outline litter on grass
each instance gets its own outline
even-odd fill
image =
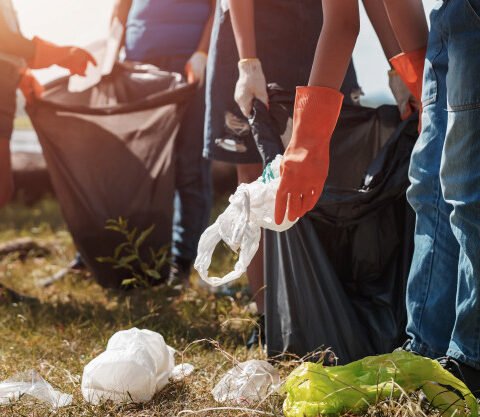
[[[230,205],[202,235],[198,247],[198,254],[194,265],[201,278],[212,286],[220,286],[240,278],[246,271],[258,249],[261,236],[261,228],[281,232],[290,229],[296,222],[290,222],[286,217],[283,223],[278,226],[275,222],[274,217],[276,193],[280,184],[280,165],[283,157],[279,155],[265,169],[261,177],[251,184],[241,184],[229,199]],[[239,258],[233,270],[222,278],[208,276],[208,272],[214,251],[218,243],[223,240],[234,252],[239,252]]]
[[[132,329],[118,332],[113,335],[108,342],[106,350],[85,366],[82,379],[82,394],[85,400],[93,404],[98,404],[103,401],[110,400],[116,403],[137,402],[146,402],[152,399],[154,395],[165,387],[171,378],[177,381],[181,380],[193,372],[193,365],[183,364],[175,367],[175,350],[166,344],[163,337],[158,333],[146,329],[142,330],[133,327]]]
[[[70,405],[72,401],[72,395],[63,393],[56,390],[34,370],[20,373],[0,383],[0,405],[6,405],[17,401],[24,395],[30,396],[39,400],[47,404],[54,409]]]
[[[291,373],[284,385],[283,390],[287,395],[283,409],[286,417],[316,417],[320,415],[342,415],[350,412],[355,414],[365,412],[369,406],[388,399],[397,399],[404,393],[410,394],[421,389],[431,405],[442,412],[442,416],[478,416],[478,406],[475,398],[463,383],[447,371],[436,361],[404,351],[397,351],[390,354],[368,357],[344,366],[324,367],[320,364],[304,363]]]
[[[251,360],[240,363],[228,371],[222,378],[212,391],[213,396],[216,401],[220,403],[227,403],[241,405],[247,405],[256,403],[261,401],[280,387],[281,383],[278,371],[266,361],[256,360]]]

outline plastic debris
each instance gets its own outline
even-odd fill
[[[56,390],[35,371],[33,369],[16,375],[0,383],[0,404],[5,405],[19,400],[22,396],[27,395],[35,398],[47,404],[54,409],[70,405],[72,401],[72,395],[63,393]]]
[[[106,400],[110,400],[116,403],[133,402],[147,402],[158,392],[166,386],[172,376],[178,381],[189,372],[193,372],[191,365],[183,364],[175,370],[174,365],[175,350],[167,345],[160,334],[149,330],[140,330],[136,328],[118,332],[113,335],[108,342],[106,350],[85,366],[82,379],[82,393],[85,400],[91,403],[96,404]]]
[[[478,416],[478,406],[475,398],[463,383],[443,368],[438,362],[404,351],[396,351],[390,354],[368,357],[344,366],[324,367],[320,364],[304,363],[291,373],[287,379],[283,389],[287,394],[283,409],[285,417],[316,417],[320,415],[342,415],[346,413],[363,413],[371,405],[390,398],[397,399],[404,393],[412,393],[421,389],[432,406],[440,410],[443,416],[465,416],[468,408],[471,416]]]
[[[170,379],[173,381],[180,381],[189,376],[194,372],[194,366],[190,364],[186,363],[182,364],[180,364],[174,367]]]
[[[198,247],[198,254],[194,265],[201,278],[212,286],[219,286],[240,278],[246,271],[258,249],[261,235],[261,228],[267,229],[279,232],[286,231],[296,223],[288,221],[287,217],[281,225],[276,225],[274,217],[276,193],[280,183],[280,165],[283,157],[278,155],[273,162],[266,167],[261,177],[253,183],[240,185],[229,200],[230,204],[224,212],[218,217],[217,221],[202,234]],[[234,252],[240,252],[238,260],[233,271],[221,278],[208,276],[208,272],[211,262],[213,253],[216,247],[222,239]]]
[[[216,401],[220,403],[231,403],[239,405],[246,405],[255,403],[263,400],[269,395],[277,390],[281,384],[279,373],[275,368],[266,361],[256,360],[251,360],[238,364],[226,373],[212,391],[213,396]]]

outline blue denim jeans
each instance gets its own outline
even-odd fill
[[[412,350],[432,358],[447,355],[480,370],[480,80],[480,0],[444,0],[431,12],[431,26],[424,77],[422,131],[413,152],[410,169],[411,186],[406,196],[415,211],[417,218],[414,255],[407,290],[408,332]]]
[[[197,91],[187,108],[175,143],[175,192],[172,243],[172,251],[173,260],[178,259],[193,263],[196,256],[198,243],[201,235],[208,225],[212,202],[211,161],[202,157],[205,108],[205,85]],[[148,57],[143,60],[164,70],[183,73],[185,65],[189,57],[177,56],[169,57]]]

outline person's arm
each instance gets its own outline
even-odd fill
[[[4,18],[2,13],[0,13],[0,52],[1,52],[23,58],[28,61],[33,58],[35,49],[33,43],[19,34],[11,31],[7,23]]]
[[[358,0],[322,0],[324,17],[324,21],[317,47],[314,61],[309,81],[309,85],[327,87],[339,90],[344,80],[347,70],[360,29],[359,9]]]
[[[229,0],[229,5],[230,15],[239,57],[240,59],[238,63],[239,75],[235,90],[234,97],[237,104],[245,117],[250,117],[253,106],[253,100],[256,98],[268,106],[268,97],[266,77],[264,75],[261,63],[257,56],[256,44],[254,0]],[[278,47],[273,44],[272,47]]]
[[[380,42],[385,55],[388,60],[402,52],[389,19],[385,5],[382,0],[362,0],[367,14]]]
[[[397,40],[402,52],[409,52],[421,49],[426,47],[428,39],[428,26],[422,0],[384,0],[388,15]]]
[[[115,0],[112,16],[112,23],[115,18],[117,18],[121,24],[125,27],[125,26],[127,22],[128,16],[132,3],[133,0]]]
[[[197,51],[207,54],[209,49],[211,36],[213,25],[215,14],[216,5],[217,1],[215,0],[211,0],[211,10],[210,15],[207,21],[203,31],[201,39],[197,48]]]
[[[381,44],[387,61],[400,54],[402,51],[396,37],[386,10],[385,4],[380,0],[363,0],[364,7]],[[388,72],[389,86],[397,103],[402,120],[408,119],[419,108],[419,104],[400,77],[396,70],[390,69]]]
[[[254,0],[230,0],[230,14],[238,52],[240,59],[250,59],[257,58],[255,25],[254,14]]]
[[[204,83],[208,56],[208,53],[215,14],[216,4],[216,0],[211,0],[211,9],[209,17],[204,27],[201,38],[196,50],[190,58],[185,67],[185,71],[188,83],[198,82],[198,86],[202,87]]]
[[[402,52],[389,60],[392,65],[415,98],[419,101],[421,100],[423,74],[428,36],[428,26],[422,0],[384,0],[384,2],[389,18]]]
[[[282,160],[282,177],[276,197],[275,218],[276,223],[280,224],[284,221],[286,213],[291,221],[301,217],[313,208],[322,193],[329,169],[330,140],[337,123],[344,97],[339,90],[344,80],[360,28],[360,21],[358,0],[323,0],[324,23],[318,43],[308,87],[297,87],[294,113],[293,136]]]

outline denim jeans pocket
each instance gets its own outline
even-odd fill
[[[480,71],[480,0],[464,0],[457,2],[453,2],[448,17],[448,70],[446,79],[447,83],[448,109],[451,111],[463,111],[480,108],[480,85],[478,82],[478,75]]]

